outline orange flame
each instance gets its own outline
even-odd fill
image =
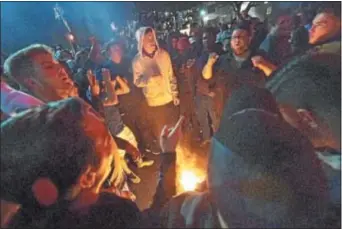
[[[195,191],[199,184],[205,180],[206,174],[206,168],[202,165],[204,160],[189,147],[184,147],[178,146],[177,149],[177,194],[188,191]]]
[[[194,191],[199,183],[201,183],[204,179],[205,178],[200,178],[200,176],[196,175],[196,173],[194,171],[190,170],[183,170],[182,172],[181,170],[180,181],[181,186],[182,184],[182,189],[185,191]]]

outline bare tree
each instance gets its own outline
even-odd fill
[[[231,2],[233,6],[233,9],[237,16],[239,20],[242,20],[241,10],[242,4],[245,2],[241,1],[234,1],[232,2]],[[245,10],[243,11],[247,11],[247,14],[250,10],[250,9],[259,5],[260,5],[260,2],[248,2],[248,4]]]

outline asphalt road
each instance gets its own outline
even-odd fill
[[[136,173],[141,179],[141,183],[139,184],[130,184],[130,188],[135,194],[137,198],[136,202],[138,206],[141,210],[148,208],[152,200],[153,196],[155,193],[155,189],[156,187],[159,174],[160,156],[160,155],[147,154],[147,158],[155,160],[155,163],[150,167],[146,167],[139,169],[136,168],[132,166],[130,166],[132,170],[136,172]]]

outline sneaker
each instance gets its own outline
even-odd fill
[[[154,164],[154,160],[146,160],[146,159],[144,160],[143,158],[139,158],[135,163],[137,164],[138,168],[148,167],[153,165]]]
[[[151,153],[155,155],[160,155],[160,152],[155,150],[154,151],[150,149],[145,149],[146,154],[147,153]]]
[[[160,151],[152,151],[152,154],[156,155],[160,155]]]
[[[141,181],[141,180],[136,174],[132,172],[133,173],[127,174],[128,179],[133,183],[135,184],[139,184]]]

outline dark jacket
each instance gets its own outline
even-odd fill
[[[216,87],[220,87],[223,92],[224,99],[223,104],[228,98],[230,94],[233,89],[245,84],[252,85],[260,87],[264,87],[266,78],[265,74],[260,70],[254,67],[251,60],[252,56],[261,56],[268,60],[266,53],[260,50],[252,51],[247,59],[241,63],[238,63],[235,59],[232,53],[227,53],[221,56],[220,57],[213,67],[213,78],[216,82]]]
[[[212,139],[208,165],[208,191],[203,193],[193,192],[181,194],[172,199],[165,207],[158,226],[162,228],[174,228],[178,227],[195,228],[220,228],[223,222],[219,220],[218,211],[229,228],[279,228],[290,227],[294,228],[315,227],[323,227],[323,220],[327,207],[327,187],[323,172],[320,168],[320,163],[309,140],[284,121],[281,117],[275,101],[267,90],[248,87],[240,87],[246,91],[242,93],[233,93],[231,99],[225,108],[221,121],[220,127]],[[263,90],[267,96],[260,96],[258,91]]]
[[[265,39],[261,44],[259,48],[260,49],[265,51],[269,57],[269,58],[273,63],[277,65],[281,65],[285,63],[289,60],[291,59],[292,55],[291,46],[289,42],[290,37],[280,37],[272,34],[268,34]]]

